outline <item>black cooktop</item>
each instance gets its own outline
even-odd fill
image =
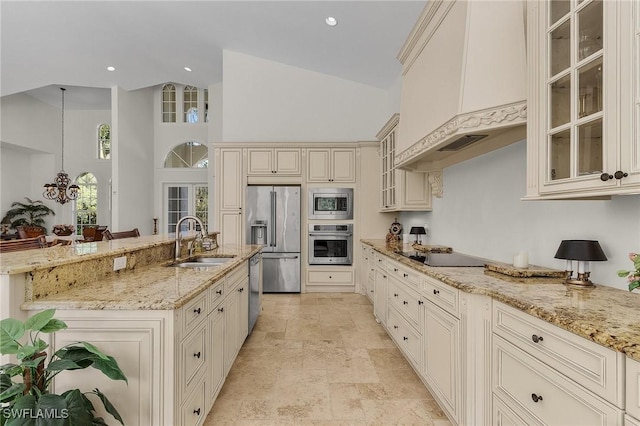
[[[418,254],[415,252],[401,252],[400,254],[410,259],[423,264],[434,267],[483,267],[486,262],[484,259],[459,253],[451,252],[453,253],[430,253]]]

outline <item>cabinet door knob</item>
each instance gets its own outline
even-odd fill
[[[543,401],[543,397],[541,395],[537,395],[534,393],[532,393],[531,396],[532,400],[536,403],[540,401]]]
[[[196,352],[198,353],[194,353],[194,357],[199,358],[201,357],[201,352]]]
[[[396,325],[393,326],[394,329],[398,329],[398,326]]]
[[[398,297],[399,295],[396,293],[394,293],[394,297]]]
[[[201,412],[201,409],[199,408],[195,410],[194,409],[193,413],[199,416]]]
[[[538,336],[534,334],[533,336],[532,334],[532,341],[536,343],[542,342],[544,340],[542,336]]]
[[[404,342],[405,341],[408,340],[408,337],[403,337]]]
[[[224,312],[224,308],[222,307],[220,308],[218,308],[218,312],[222,312],[220,313]]]
[[[627,173],[620,171],[616,171],[614,174],[615,179],[617,179],[619,180],[628,176],[628,173]]]
[[[398,269],[396,268],[394,268],[394,272],[398,272]]]
[[[607,173],[602,173],[600,177],[601,181],[605,182],[611,179],[613,179],[614,176]]]
[[[193,312],[197,314],[200,314],[201,312],[201,308],[196,308],[198,309],[194,309]]]
[[[422,305],[424,302],[421,300],[419,300],[418,303],[420,305]]]
[[[403,273],[403,275],[406,279],[409,275],[407,273]]]
[[[222,290],[216,290],[216,294],[222,295],[220,294],[222,294]]]
[[[438,295],[439,294],[439,290],[434,289],[433,292],[434,295]]]

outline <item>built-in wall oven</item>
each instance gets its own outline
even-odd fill
[[[353,224],[309,224],[309,264],[314,265],[352,265],[353,228]]]
[[[353,219],[353,188],[310,188],[309,191],[308,215],[309,219],[349,220]]]

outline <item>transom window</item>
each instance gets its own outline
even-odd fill
[[[208,150],[207,146],[194,141],[190,141],[176,146],[168,153],[165,159],[164,166],[166,168],[208,168]]]
[[[82,235],[83,228],[89,225],[97,225],[97,178],[91,173],[87,172],[80,175],[76,180],[76,184],[80,187],[79,194],[76,204],[77,211],[76,214],[76,231],[78,235]]]
[[[184,87],[183,94],[183,101],[184,123],[198,123],[198,88],[189,85]]]
[[[105,123],[98,126],[98,159],[111,159],[111,138],[110,125]]]
[[[171,84],[165,84],[162,89],[162,121],[172,123],[176,122],[176,90],[175,85]]]

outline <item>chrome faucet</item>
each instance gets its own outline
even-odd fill
[[[180,235],[180,225],[186,220],[193,220],[197,222],[200,226],[202,235],[206,235],[206,230],[204,225],[200,219],[194,216],[187,215],[179,219],[176,225],[175,232],[175,258],[176,262],[179,259],[180,255],[181,240]]]

